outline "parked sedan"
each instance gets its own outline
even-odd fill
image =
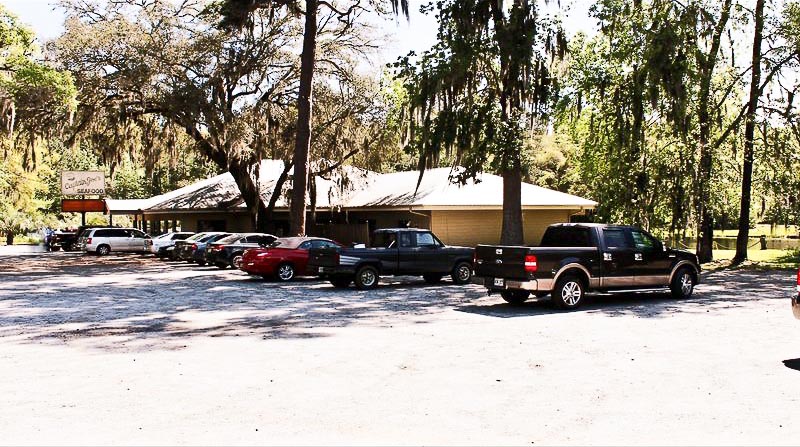
[[[278,238],[274,235],[262,233],[242,233],[240,234],[233,234],[225,238],[216,240],[215,242],[208,245],[205,256],[205,261],[210,264],[214,264],[219,268],[223,269],[228,267],[239,268],[241,264],[243,253],[248,249],[269,245]]]
[[[796,294],[793,295],[792,300],[792,305],[794,316],[800,320],[800,267],[797,273],[797,277]]]
[[[329,239],[308,237],[277,238],[269,247],[249,249],[244,254],[240,269],[250,274],[262,276],[266,278],[275,277],[282,281],[292,280],[295,276],[316,275],[316,271],[310,273],[307,269],[310,248],[330,248],[339,247],[343,245]]]
[[[191,263],[196,263],[203,267],[206,263],[204,256],[207,243],[229,236],[232,233],[222,232],[207,232],[203,233],[199,233],[182,241],[176,241],[174,255],[177,260],[182,260]]]
[[[191,232],[170,232],[154,237],[152,240],[152,244],[150,248],[151,252],[160,258],[166,257],[168,248],[174,246],[177,241],[186,239],[196,233]]]

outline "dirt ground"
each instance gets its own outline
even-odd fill
[[[618,297],[596,296],[577,312],[556,311],[546,302],[533,302],[517,309],[486,295],[480,286],[426,285],[418,278],[386,278],[375,291],[339,290],[313,278],[286,285],[251,278],[241,272],[163,262],[139,255],[113,255],[103,259],[66,252],[0,257],[0,445],[190,444],[509,445],[619,444],[634,445],[796,445],[800,440],[800,424],[792,420],[800,411],[800,323],[793,319],[788,300],[795,287],[793,272],[719,272],[706,275],[691,300],[675,301],[660,293]]]

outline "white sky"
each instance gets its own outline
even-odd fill
[[[383,61],[374,61],[380,63],[391,62],[413,50],[419,53],[427,49],[434,43],[438,24],[432,16],[426,16],[419,13],[419,6],[428,0],[410,0],[411,17],[408,23],[404,17],[393,20],[380,20],[382,30],[394,41],[383,50]],[[55,6],[56,2],[52,0],[0,0],[0,2],[32,28],[41,42],[57,37],[63,30],[63,11]],[[595,22],[588,17],[588,10],[594,0],[561,0],[561,9],[563,16],[564,26],[570,35],[578,31],[593,33],[596,26]],[[555,8],[558,2],[550,1],[550,7]]]

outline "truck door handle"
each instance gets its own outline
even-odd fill
[[[636,261],[642,261],[643,259],[643,255],[640,253],[635,253],[634,257]]]

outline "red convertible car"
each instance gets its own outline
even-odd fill
[[[281,281],[289,281],[298,276],[304,276],[309,274],[306,268],[309,257],[309,249],[318,248],[341,247],[339,243],[329,239],[313,237],[291,237],[277,239],[267,247],[250,249],[244,252],[240,269],[250,274],[262,276],[266,278],[276,278]],[[316,271],[311,275],[317,275]]]

